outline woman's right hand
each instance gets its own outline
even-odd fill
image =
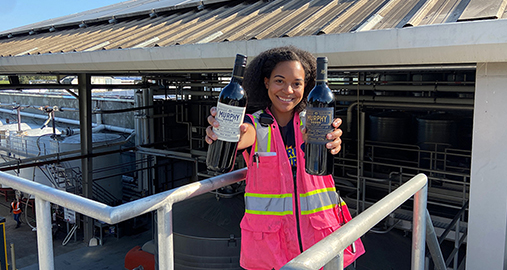
[[[219,126],[219,122],[215,119],[215,117],[217,113],[217,109],[216,107],[212,107],[210,110],[210,114],[207,119],[209,124],[211,125],[206,128],[206,135],[205,140],[208,144],[212,144],[216,139],[217,141],[217,136],[213,131],[213,127],[217,127]]]

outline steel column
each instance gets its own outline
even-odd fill
[[[92,155],[92,115],[91,82],[91,76],[88,74],[78,74],[79,106],[80,131],[81,153],[83,155]],[[93,177],[92,172],[93,166],[91,157],[82,158],[81,167],[82,173],[83,197],[92,199],[93,195],[92,189],[93,185]],[[84,240],[87,244],[93,236],[94,227],[93,220],[89,217],[85,215],[83,224],[84,236]]]

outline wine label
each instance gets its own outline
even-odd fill
[[[243,121],[245,115],[246,109],[245,107],[241,107],[233,106],[218,102],[217,105],[217,113],[215,118],[219,123],[219,128],[214,127],[213,130],[217,136],[219,140],[231,142],[238,142],[240,138],[240,132],[239,128]]]
[[[334,112],[334,108],[313,108],[307,107],[306,112],[307,143],[324,144],[328,142],[326,138],[327,133],[331,132],[333,129],[332,125]]]

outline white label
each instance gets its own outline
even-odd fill
[[[64,219],[67,223],[68,222],[72,224],[75,224],[76,220],[76,216],[75,211],[70,209],[64,208]]]
[[[239,128],[243,121],[245,115],[246,109],[245,107],[240,107],[224,104],[218,101],[217,106],[217,113],[215,118],[219,123],[219,128],[213,128],[214,133],[216,134],[219,140],[231,142],[238,142],[240,138],[240,132]]]

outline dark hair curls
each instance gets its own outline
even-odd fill
[[[286,61],[296,61],[300,62],[305,72],[305,86],[303,98],[299,104],[295,107],[295,111],[298,112],[302,111],[306,106],[307,101],[306,100],[309,93],[315,84],[316,72],[316,59],[311,53],[292,46],[286,46],[269,49],[261,53],[252,60],[246,68],[244,77],[243,86],[247,93],[249,101],[249,107],[251,106],[263,109],[271,105],[267,90],[264,83],[264,78],[270,78],[272,72],[278,63]]]

